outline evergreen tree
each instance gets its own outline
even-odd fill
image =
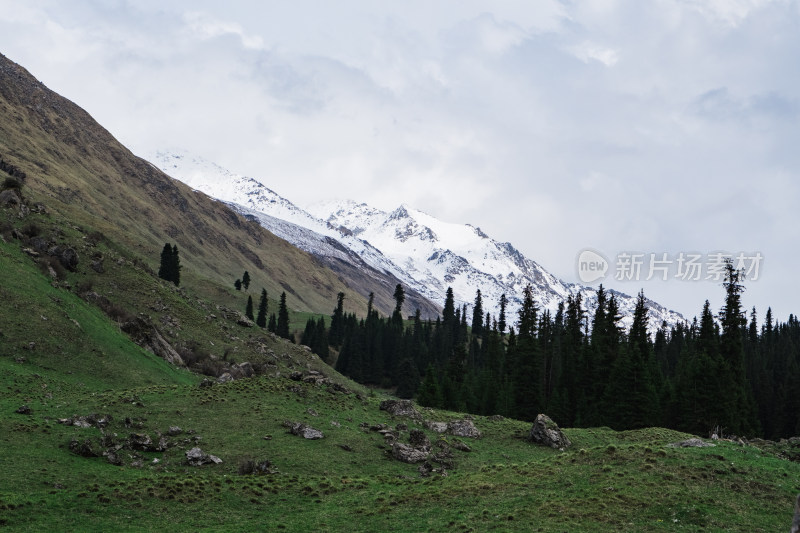
[[[182,268],[180,264],[179,254],[178,250],[177,245],[173,245],[171,262],[170,263],[171,280],[176,286],[180,286],[180,272]]]
[[[241,279],[242,285],[246,292],[249,288],[250,282],[251,281],[250,276],[248,271],[245,271]]]
[[[343,303],[345,296],[344,292],[339,292],[337,296],[337,304],[332,316],[329,337],[330,344],[335,347],[341,347],[344,335],[344,318]],[[372,303],[372,299],[370,297],[368,311],[371,309]]]
[[[403,304],[405,300],[405,293],[403,288],[401,284],[397,284],[394,294],[394,298],[396,303],[395,309],[392,316],[393,323],[401,328],[403,324],[402,309]]]
[[[501,335],[505,335],[505,332],[507,327],[506,318],[506,314],[507,298],[505,294],[502,294],[500,300],[500,305],[498,323],[498,328]]]
[[[270,316],[267,327],[268,332],[269,332],[277,334],[277,322],[275,313],[272,313]]]
[[[276,328],[276,334],[281,337],[289,340],[293,342],[292,336],[290,335],[289,324],[289,315],[286,300],[286,293],[282,292],[280,299]]]
[[[443,407],[444,403],[441,389],[433,366],[429,365],[426,370],[425,375],[419,388],[417,398],[417,402],[421,405],[427,407],[439,408]]]
[[[172,263],[172,247],[170,243],[165,243],[161,253],[159,270],[158,271],[158,277],[168,281],[172,281],[171,265]]]
[[[745,289],[741,282],[743,278],[743,272],[734,268],[732,261],[728,258],[725,265],[725,280],[723,284],[726,291],[725,304],[720,313],[721,334],[720,339],[720,353],[729,387],[727,393],[731,399],[729,403],[731,410],[726,418],[726,423],[735,434],[755,434],[757,429],[757,422],[755,418],[755,409],[745,371],[744,333],[746,329],[746,319],[741,307],[741,294]]]
[[[254,319],[253,308],[253,302],[252,298],[249,294],[246,306],[245,315],[248,319],[252,320]]]
[[[242,282],[240,279],[236,279],[234,283],[235,290],[240,291],[241,291],[242,286]]]
[[[482,335],[483,319],[482,298],[481,294],[480,289],[477,289],[474,303],[472,321],[471,328],[472,326],[472,334],[478,336]]]
[[[159,278],[173,282],[176,286],[180,286],[180,273],[181,267],[179,257],[179,253],[176,245],[170,245],[170,243],[165,243],[161,253],[158,274]]]
[[[267,290],[262,288],[256,319],[256,323],[259,327],[264,328],[267,326],[268,300],[267,297]]]

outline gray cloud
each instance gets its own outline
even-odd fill
[[[791,289],[798,221],[798,72],[800,4],[790,1],[616,3],[612,2],[506,2],[489,6],[481,2],[244,2],[179,1],[171,2],[0,2],[0,51],[23,65],[50,87],[77,102],[136,152],[174,146],[193,150],[235,171],[258,178],[299,205],[330,197],[355,198],[389,210],[404,201],[448,221],[473,223],[496,238],[508,241],[568,281],[575,281],[574,255],[587,245],[611,255],[624,250],[674,253],[691,250],[762,251],[765,273],[744,295],[747,305],[773,306],[779,317],[796,311],[797,291]],[[654,298],[689,315],[698,314],[704,299],[721,302],[721,289],[713,283],[609,283],[632,294],[641,287]]]

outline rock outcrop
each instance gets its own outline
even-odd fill
[[[186,452],[186,457],[187,461],[190,466],[200,466],[213,463],[216,464],[222,463],[222,460],[216,456],[204,453],[199,447],[194,447]]]
[[[694,437],[683,441],[668,444],[667,447],[712,447],[716,446],[715,444],[703,441],[702,439]]]
[[[565,449],[571,446],[571,442],[561,430],[556,423],[546,415],[542,414],[538,414],[529,434],[529,439],[537,444],[550,447],[556,449]]]
[[[287,422],[283,424],[288,427],[291,434],[303,437],[304,439],[315,440],[324,438],[323,433],[319,430],[300,422]]]
[[[452,435],[457,437],[476,438],[481,438],[481,433],[471,420],[467,419],[463,419],[461,420],[456,420],[448,422],[447,427],[447,432]]]
[[[380,410],[383,410],[394,416],[407,417],[414,419],[420,419],[421,417],[420,413],[414,407],[411,400],[383,400],[379,406]]]

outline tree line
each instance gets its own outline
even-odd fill
[[[607,426],[619,430],[661,426],[699,434],[718,433],[777,438],[800,435],[800,324],[794,314],[784,323],[775,322],[769,309],[761,326],[754,308],[747,319],[741,303],[744,275],[728,263],[726,267],[724,306],[714,315],[707,300],[698,320],[668,328],[666,324],[654,332],[648,332],[646,298],[639,292],[629,331],[623,329],[616,296],[599,287],[595,312],[589,316],[579,295],[571,296],[553,314],[536,306],[530,285],[524,290],[522,304],[511,327],[505,315],[506,297],[501,298],[498,316],[484,315],[482,297],[478,290],[472,311],[454,305],[452,289],[448,289],[442,314],[435,321],[421,320],[419,311],[407,325],[401,315],[404,298],[402,285],[395,290],[396,309],[391,317],[381,317],[369,301],[365,318],[343,312],[344,294],[340,293],[324,340],[324,320],[310,320],[302,341],[327,360],[329,345],[338,351],[335,369],[361,383],[395,388],[397,396],[416,399],[422,405],[480,414],[498,414],[528,421],[545,411],[562,425],[573,427]]]

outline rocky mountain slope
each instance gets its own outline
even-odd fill
[[[481,291],[484,310],[497,316],[501,294],[508,298],[507,315],[513,317],[521,303],[524,286],[531,284],[535,298],[540,307],[554,312],[569,295],[581,295],[585,308],[592,312],[596,304],[596,288],[565,283],[548,272],[538,263],[526,257],[510,243],[496,241],[474,226],[442,222],[434,217],[405,205],[388,213],[354,201],[321,203],[303,210],[253,178],[237,175],[198,156],[178,151],[164,151],[152,154],[151,160],[167,173],[253,217],[277,235],[318,257],[330,259],[345,254],[361,268],[384,273],[402,281],[407,287],[435,302],[444,302],[447,287],[452,287],[457,306],[467,304],[471,310],[477,290]],[[650,330],[655,331],[664,322],[671,326],[684,319],[680,314],[648,300]],[[636,297],[615,292],[626,328],[630,324]]]
[[[0,156],[26,173],[25,188],[29,193],[42,199],[53,213],[117,239],[152,265],[157,266],[160,252],[165,242],[177,244],[188,276],[202,288],[202,281],[210,279],[229,287],[245,270],[249,271],[257,290],[264,286],[273,297],[286,290],[289,306],[328,314],[335,305],[337,292],[345,291],[348,309],[361,310],[366,307],[366,296],[354,290],[337,273],[322,265],[313,257],[238,214],[225,205],[189,188],[133,154],[83,110],[67,99],[49,90],[21,67],[0,54]],[[383,307],[386,312],[392,309],[390,292]]]

